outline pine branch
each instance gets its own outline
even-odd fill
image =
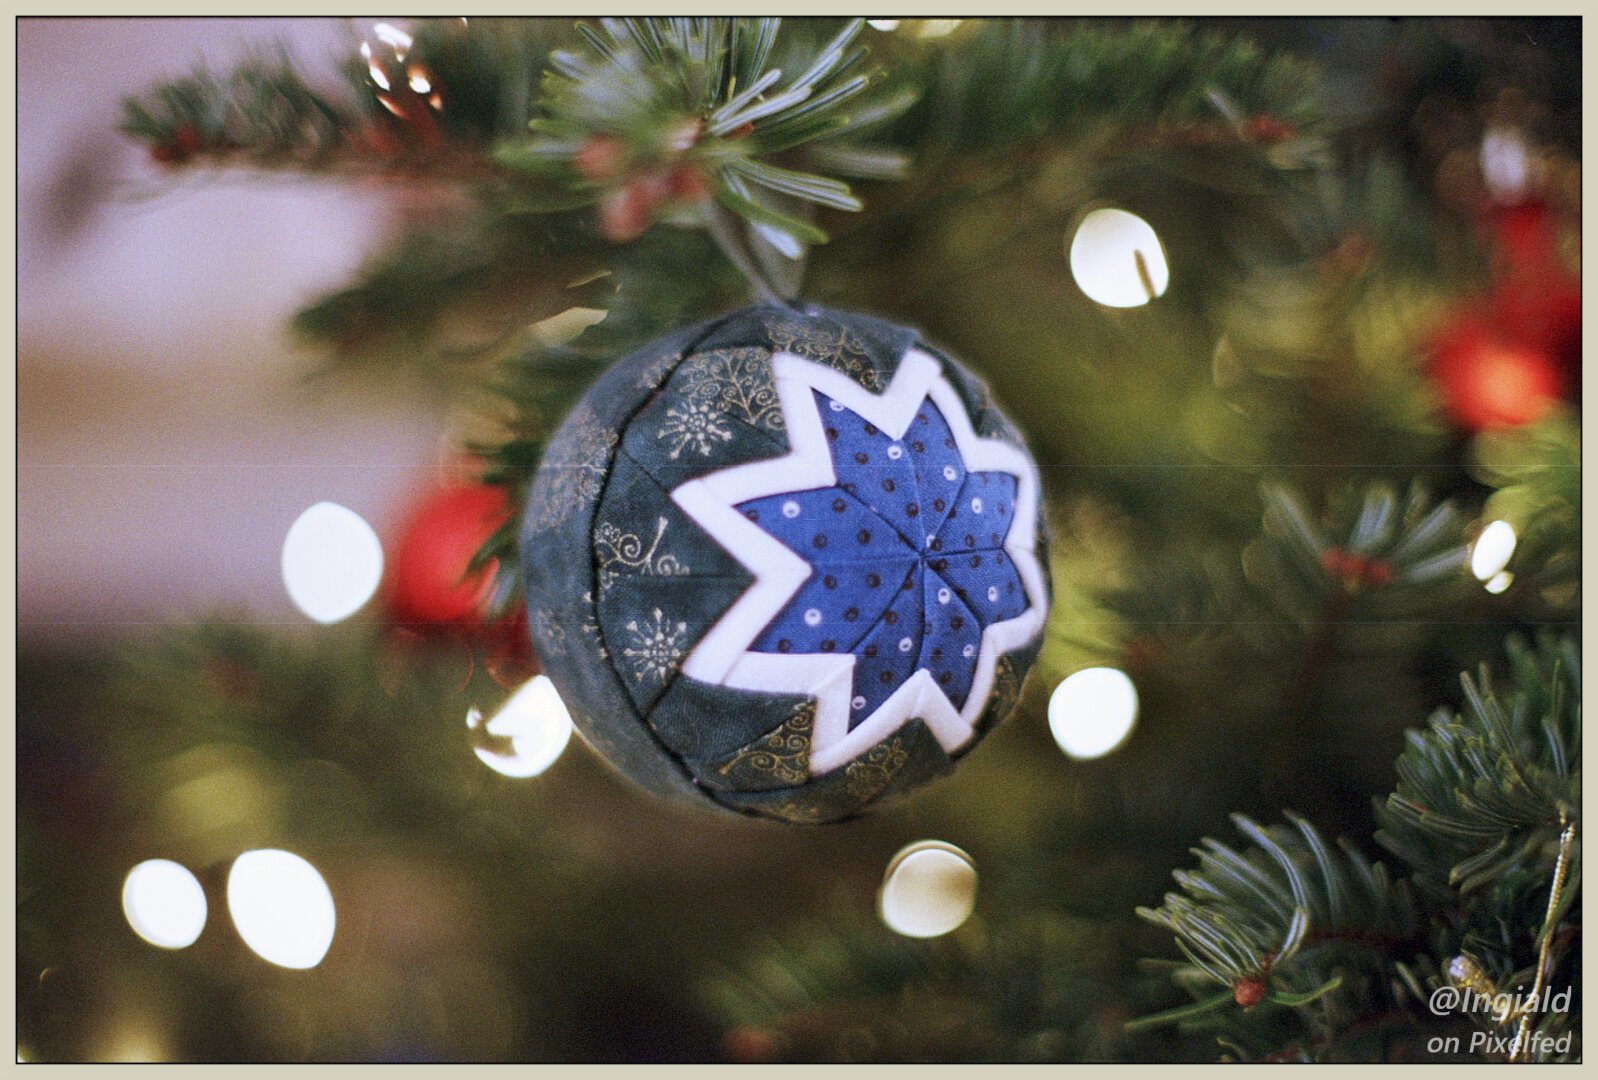
[[[1428,618],[1457,607],[1470,592],[1461,514],[1451,502],[1435,503],[1416,485],[1400,497],[1389,483],[1347,484],[1336,489],[1318,514],[1299,492],[1278,481],[1262,486],[1263,527],[1237,558],[1235,540],[1223,539],[1211,550],[1196,550],[1181,542],[1164,546],[1154,537],[1125,574],[1136,585],[1092,588],[1102,606],[1122,623],[1123,661],[1139,677],[1197,695],[1219,715],[1263,731],[1285,718],[1321,708],[1321,687],[1348,664],[1379,656],[1384,670],[1400,671],[1394,649],[1418,649],[1424,642]],[[1373,707],[1360,689],[1390,695],[1391,687],[1369,687],[1363,678],[1348,689],[1344,709]],[[1210,678],[1196,686],[1209,672],[1245,669],[1258,673],[1244,686]]]
[[[324,169],[344,146],[352,125],[349,104],[312,87],[293,66],[286,52],[280,48],[275,56],[252,56],[226,77],[202,69],[125,102],[122,131],[149,144],[155,160],[179,165],[197,159],[244,159],[253,165]]]
[[[1579,654],[1573,641],[1544,637],[1534,651],[1514,636],[1507,643],[1516,690],[1500,702],[1484,667],[1477,681],[1464,675],[1465,711],[1440,710],[1424,731],[1413,731],[1398,766],[1399,786],[1379,811],[1378,841],[1412,867],[1414,876],[1396,881],[1342,840],[1334,852],[1304,820],[1266,830],[1239,816],[1233,818],[1254,844],[1241,854],[1206,838],[1198,870],[1175,872],[1185,892],[1168,894],[1162,907],[1137,914],[1170,930],[1189,963],[1172,974],[1195,1001],[1135,1022],[1140,1027],[1172,1023],[1221,1031],[1226,1044],[1257,1057],[1289,1038],[1284,1029],[1252,1014],[1263,1002],[1298,1011],[1302,1030],[1290,1044],[1313,1059],[1337,1052],[1366,1023],[1409,1014],[1411,1024],[1447,1024],[1451,1018],[1435,1009],[1434,991],[1445,985],[1466,986],[1489,1000],[1502,1000],[1498,988],[1539,997],[1559,963],[1567,921],[1578,918],[1580,781]],[[1569,1013],[1538,1008],[1480,1018],[1500,1036],[1506,1056],[1544,1054],[1553,1037],[1573,1029]]]
[[[553,42],[571,34],[552,20],[447,19],[420,22],[411,33],[386,26],[375,48],[369,41],[341,64],[346,86],[319,88],[299,70],[284,48],[249,59],[225,75],[202,69],[125,101],[123,131],[149,145],[156,160],[170,165],[215,164],[345,175],[403,174],[470,182],[492,181],[499,172],[484,155],[494,140],[525,131],[536,82]]]
[[[1306,820],[1289,815],[1292,825],[1263,828],[1239,814],[1232,820],[1254,844],[1242,854],[1210,838],[1195,853],[1201,861],[1198,870],[1174,875],[1186,894],[1168,893],[1162,908],[1138,908],[1140,917],[1169,929],[1192,966],[1175,971],[1173,977],[1197,995],[1200,987],[1219,985],[1230,989],[1230,995],[1205,998],[1209,1007],[1196,1013],[1190,1007],[1166,1019],[1188,1022],[1208,1011],[1234,1004],[1248,1010],[1264,1002],[1300,1010],[1339,988],[1349,965],[1374,966],[1361,952],[1410,952],[1419,946],[1414,902],[1405,883],[1392,881],[1383,865],[1372,863],[1344,841],[1333,849]]]
[[[795,258],[809,244],[825,242],[826,232],[790,210],[786,201],[855,212],[862,206],[844,181],[779,165],[774,157],[790,158],[817,142],[828,144],[824,159],[833,169],[881,177],[899,172],[903,161],[891,152],[853,146],[849,141],[860,131],[888,119],[909,100],[868,102],[862,95],[874,76],[853,73],[868,52],[854,45],[864,22],[852,19],[823,43],[812,42],[804,30],[781,33],[802,43],[779,50],[779,20],[707,18],[602,19],[599,27],[582,26],[586,51],[556,51],[541,87],[540,110],[530,137],[500,145],[495,159],[530,184],[530,202],[547,198],[552,208],[598,203],[605,236],[617,242],[635,239],[659,219],[704,225],[711,200],[742,218]]]
[[[1435,893],[1453,889],[1466,894],[1494,885],[1524,859],[1547,859],[1567,821],[1580,820],[1580,655],[1573,641],[1543,637],[1534,650],[1516,637],[1508,642],[1514,688],[1501,699],[1484,665],[1475,678],[1463,674],[1464,710],[1440,709],[1423,730],[1411,732],[1398,766],[1399,785],[1380,810],[1379,842],[1414,867],[1418,882]]]
[[[1541,421],[1523,427],[1481,433],[1470,448],[1476,478],[1497,489],[1484,506],[1484,519],[1506,521],[1515,529],[1517,540],[1511,565],[1517,593],[1533,592],[1553,611],[1565,617],[1578,604],[1581,567],[1581,436],[1575,416],[1568,410],[1557,410]]]
[[[1147,21],[1113,28],[1096,21],[982,20],[958,41],[926,53],[930,85],[921,102],[894,131],[900,137],[913,130],[915,142],[928,142],[945,154],[1001,151],[1038,138],[1082,138],[1100,125],[1112,124],[1146,138],[1185,132],[1188,138],[1248,140],[1248,118],[1267,115],[1294,127],[1311,127],[1319,116],[1314,68],[1286,55],[1263,56],[1252,43],[1197,31],[1178,22]],[[1215,107],[1216,94],[1230,103],[1238,124]]]
[[[845,905],[828,916],[748,944],[733,965],[719,966],[700,982],[699,993],[711,1014],[729,1031],[723,1045],[734,1060],[823,1061],[994,1061],[1103,1060],[1115,1044],[1104,1039],[1100,1010],[1110,978],[1090,956],[1109,947],[1103,931],[1083,921],[1047,912],[996,922],[979,933],[961,930],[945,938],[921,941],[899,937]]]

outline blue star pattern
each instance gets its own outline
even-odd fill
[[[671,499],[750,573],[754,579],[683,659],[682,673],[702,683],[811,697],[817,704],[808,766],[813,777],[846,765],[911,723],[919,720],[949,755],[967,746],[989,701],[1000,657],[1036,642],[1047,606],[1047,584],[1037,555],[1038,483],[1035,466],[1021,448],[976,434],[963,404],[932,354],[911,347],[882,391],[869,390],[849,375],[779,350],[770,360],[789,444],[787,454],[735,464],[672,487]]]
[[[949,426],[933,401],[924,399],[902,438],[896,439],[825,394],[814,392],[838,482],[832,487],[769,496],[739,504],[738,509],[811,565],[813,573],[789,603],[749,647],[760,653],[844,653],[856,656],[849,725],[851,729],[872,713],[917,670],[927,670],[955,707],[962,707],[971,688],[982,632],[988,624],[1017,617],[1028,606],[1023,585],[1003,546],[1014,518],[1016,479],[1005,472],[967,471]]]

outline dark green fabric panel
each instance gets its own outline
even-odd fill
[[[529,493],[521,537],[521,562],[527,595],[530,630],[545,673],[551,678],[584,738],[621,772],[659,794],[708,804],[678,760],[663,749],[642,720],[617,675],[598,624],[593,535],[595,511],[609,479],[622,426],[653,391],[644,373],[659,372],[662,379],[706,328],[702,324],[658,341],[611,366],[577,405],[551,439]]]
[[[664,391],[639,412],[623,439],[627,452],[670,488],[696,477],[741,463],[780,456],[788,450],[780,406],[772,379],[769,350],[755,345],[712,349],[699,348],[678,366]]]
[[[672,681],[677,678],[681,662],[746,587],[747,576],[697,576],[691,579],[644,577],[621,578],[600,595],[598,611],[600,628],[610,653],[610,665],[633,702],[638,715],[646,716]]]
[[[651,719],[660,738],[684,758],[688,766],[708,786],[729,787],[731,771],[721,771],[740,751],[755,744],[795,719],[796,713],[813,709],[813,702],[807,697],[715,686],[681,675],[657,703]],[[740,767],[739,775],[749,771]]]
[[[916,332],[870,316],[832,311],[815,305],[803,305],[797,310],[771,304],[748,308],[711,329],[697,344],[696,351],[751,345],[790,352],[849,374],[869,391],[880,392],[891,379],[905,351],[916,341]]]
[[[679,579],[689,585],[700,578],[725,578],[740,581],[745,588],[754,580],[724,548],[704,533],[672,500],[669,493],[624,450],[617,454],[608,486],[594,520],[592,546],[595,580],[601,599],[615,581],[632,577]]]
[[[761,792],[717,792],[715,797],[730,807],[782,821],[806,824],[818,824],[846,820],[869,808],[875,809],[911,790],[952,771],[954,765],[922,721],[914,719],[903,728],[847,764],[801,786]]]

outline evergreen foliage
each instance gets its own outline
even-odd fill
[[[1226,1047],[1248,1058],[1281,1053],[1285,1045],[1305,1060],[1335,1060],[1345,1052],[1345,1036],[1371,1014],[1411,1044],[1450,1030],[1462,1018],[1435,1007],[1437,988],[1467,980],[1484,996],[1539,1000],[1580,923],[1574,903],[1580,880],[1579,655],[1573,640],[1544,637],[1534,649],[1513,636],[1508,645],[1514,691],[1500,700],[1484,667],[1476,680],[1464,674],[1465,709],[1440,709],[1424,729],[1409,731],[1396,789],[1379,810],[1377,840],[1404,863],[1408,876],[1397,879],[1344,840],[1332,849],[1307,821],[1290,816],[1293,827],[1262,828],[1242,816],[1234,820],[1252,845],[1242,854],[1207,838],[1197,871],[1175,873],[1183,892],[1168,894],[1162,907],[1138,914],[1170,930],[1190,964],[1173,975],[1199,1001],[1134,1023],[1170,1021],[1213,1028]],[[1493,1025],[1521,1022],[1551,1042],[1580,1024],[1569,1012],[1540,1007],[1484,1016]],[[1506,1055],[1513,1060],[1580,1060],[1579,1039],[1549,1054],[1533,1039]],[[1509,930],[1543,907],[1547,912],[1531,934]],[[1293,1011],[1290,1039],[1268,1005]]]

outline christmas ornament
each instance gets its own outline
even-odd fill
[[[435,649],[446,636],[466,645],[466,677],[475,666],[479,652],[484,670],[503,688],[518,688],[539,671],[520,606],[496,620],[488,617],[495,567],[492,562],[473,572],[467,571],[476,552],[509,518],[511,510],[505,491],[500,487],[456,482],[435,487],[419,497],[391,540],[389,568],[383,582],[382,600],[390,621],[398,627],[389,642],[403,655],[413,648]]]
[[[533,644],[580,731],[623,772],[658,793],[760,816],[805,823],[843,819],[946,772],[1012,706],[1039,645],[1049,596],[1036,465],[981,383],[906,329],[860,315],[765,304],[672,335],[614,364],[578,404],[549,444],[529,495],[521,542]]]
[[[392,622],[417,628],[430,627],[482,628],[492,586],[492,566],[467,574],[471,558],[507,519],[510,511],[504,490],[488,486],[444,485],[426,492],[411,508],[389,544],[389,573],[383,583],[382,600]]]
[[[1495,327],[1510,340],[1546,354],[1554,361],[1567,397],[1580,385],[1581,295],[1579,275],[1566,265],[1561,253],[1561,239],[1573,226],[1562,220],[1545,201],[1533,199],[1512,206],[1496,207],[1487,219],[1488,237],[1494,252],[1494,281],[1484,309]]]
[[[1434,337],[1429,346],[1428,367],[1450,416],[1467,431],[1524,425],[1541,417],[1558,401],[1563,387],[1556,361],[1546,350],[1520,340],[1480,318],[1461,314],[1453,325]]]

